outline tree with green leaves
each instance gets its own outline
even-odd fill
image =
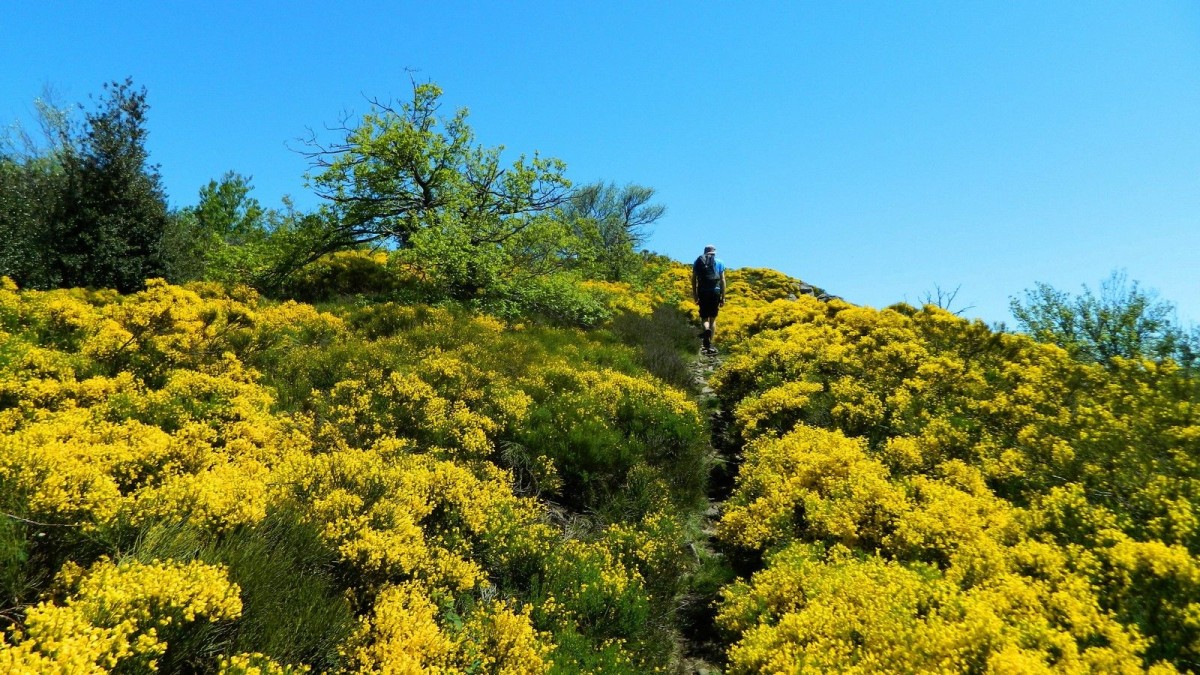
[[[306,214],[295,208],[290,199],[284,198],[282,208],[264,208],[252,194],[253,188],[250,178],[230,170],[218,180],[212,180],[200,189],[198,204],[174,212],[164,244],[170,266],[170,278],[175,281],[208,280],[249,285],[271,295],[285,283],[291,274],[325,253],[327,240],[333,232],[324,210]]]
[[[146,148],[146,92],[128,80],[107,84],[96,110],[84,113],[82,125],[75,125],[64,111],[50,107],[41,108],[43,126],[51,130],[49,146],[22,154],[7,149],[0,161],[0,229],[6,244],[0,250],[0,273],[11,274],[20,284],[31,287],[76,286],[111,287],[126,293],[141,288],[146,278],[164,275],[166,268],[161,242],[168,223],[167,206],[156,165],[150,165]]]
[[[641,257],[637,251],[645,242],[648,235],[648,227],[661,218],[667,209],[664,205],[650,203],[656,193],[653,188],[633,184],[617,187],[615,183],[595,182],[576,189],[564,208],[565,215],[581,245],[581,265],[598,275],[614,282],[628,279],[641,266]]]
[[[1146,358],[1157,360],[1171,358],[1189,368],[1195,366],[1199,342],[1195,330],[1190,334],[1176,322],[1174,304],[1159,299],[1154,291],[1143,289],[1136,280],[1129,280],[1125,271],[1114,271],[1101,285],[1098,294],[1084,284],[1082,294],[1074,295],[1040,282],[1025,292],[1023,301],[1015,297],[1010,300],[1010,308],[1021,329],[1040,341],[1058,344],[1079,360],[1107,364],[1116,358]]]
[[[230,170],[219,180],[212,180],[200,190],[198,204],[173,213],[170,228],[164,242],[171,268],[170,277],[176,281],[203,279],[249,281],[255,263],[244,258],[255,258],[251,250],[268,238],[267,212],[251,194],[252,188],[250,178]]]
[[[145,88],[135,89],[131,80],[107,84],[98,109],[85,115],[85,126],[77,148],[66,156],[67,193],[62,202],[63,210],[57,221],[55,261],[64,286],[112,287],[124,292],[140,289],[147,278],[162,276],[166,270],[160,243],[167,226],[167,205],[157,166],[150,164],[146,146],[146,114],[148,107]]]
[[[260,239],[265,230],[264,219],[266,213],[256,198],[250,196],[252,189],[251,178],[229,170],[220,180],[213,180],[200,190],[199,202],[195,210],[197,219],[204,231],[212,233],[226,243],[233,245],[239,245]]]
[[[442,89],[431,83],[413,83],[411,100],[397,104],[372,99],[369,111],[356,123],[343,122],[334,129],[343,138],[332,144],[323,144],[312,134],[305,142],[315,173],[309,176],[311,186],[332,205],[331,234],[327,239],[329,250],[379,243],[398,247],[410,262],[443,286],[450,296],[476,298],[486,287],[522,276],[546,274],[563,266],[563,248],[570,248],[569,232],[551,212],[567,200],[570,186],[563,161],[532,155],[505,165],[501,160],[502,148],[477,145],[464,108],[449,117],[441,113]]]
[[[66,193],[65,156],[72,150],[69,111],[53,103],[50,93],[35,101],[38,123],[41,128],[41,138],[37,138],[18,124],[11,125],[0,141],[0,275],[9,276],[23,286],[33,288],[56,288],[61,281],[51,263],[55,242],[54,224],[56,215],[62,212],[61,202]]]
[[[11,277],[24,287],[43,288],[58,286],[58,281],[50,274],[49,265],[45,260],[50,230],[49,217],[56,209],[56,200],[61,196],[62,169],[52,162],[42,158],[23,161],[8,157],[0,157],[0,275]]]

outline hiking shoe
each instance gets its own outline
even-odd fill
[[[714,356],[718,354],[717,348],[710,346],[704,348],[703,351],[704,354],[710,356]]]

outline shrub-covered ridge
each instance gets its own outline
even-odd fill
[[[729,672],[1167,672],[1195,670],[1200,654],[1200,523],[1195,516],[1199,428],[1194,375],[1168,361],[1121,360],[1089,366],[1058,348],[960,319],[935,307],[873,309],[804,295],[796,281],[769,270],[733,270],[718,333],[725,356],[713,379],[734,484],[714,527],[715,557],[700,539],[711,451],[701,407],[680,386],[691,377],[677,350],[694,338],[680,317],[689,310],[686,267],[668,265],[636,286],[611,281],[576,284],[559,298],[588,298],[603,310],[589,320],[466,301],[429,304],[379,255],[341,254],[310,269],[312,288],[350,268],[374,278],[371,295],[330,294],[321,306],[266,300],[244,287],[150,282],[143,292],[0,290],[0,618],[6,619],[0,664],[31,670],[257,672],[654,672],[681,668],[681,626],[700,631],[709,617]],[[175,593],[139,579],[167,579]]]
[[[874,671],[1135,672],[1194,668],[1200,659],[1200,541],[1193,509],[1200,483],[1195,460],[1200,429],[1195,382],[1171,362],[1118,361],[1109,369],[1072,360],[1063,350],[960,319],[935,307],[873,309],[800,297],[793,301],[743,302],[734,314],[737,345],[715,377],[717,391],[732,416],[745,459],[718,529],[720,539],[748,563],[747,577],[723,590],[718,620],[731,638],[730,667],[733,672]]]
[[[153,281],[137,295],[84,291],[21,291],[5,279],[0,298],[0,579],[8,628],[0,660],[36,669],[63,662],[81,670],[146,668],[281,672],[290,667],[358,671],[530,672],[645,671],[666,668],[674,658],[671,615],[688,561],[689,516],[702,502],[707,462],[704,424],[693,401],[642,370],[636,353],[608,334],[516,325],[459,309],[387,303],[331,306],[331,313],[293,302],[267,302],[251,291],[201,283],[182,287]],[[109,600],[93,600],[89,585],[54,596],[51,579],[116,579],[186,569],[198,591],[233,598],[216,614],[183,608],[185,618],[211,616],[201,628],[186,628],[172,612],[189,597],[132,599],[141,618],[130,624]]]

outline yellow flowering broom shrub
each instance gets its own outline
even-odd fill
[[[64,598],[40,603],[27,611],[23,628],[16,632],[14,642],[8,643],[0,636],[0,669],[4,672],[105,672],[111,669],[156,670],[157,660],[167,651],[171,639],[196,621],[229,621],[238,618],[242,607],[237,587],[229,582],[224,570],[198,563],[115,564],[103,558],[86,571],[70,563],[59,574],[56,582]]]
[[[384,440],[369,450],[346,450],[301,458],[279,473],[287,495],[305,510],[304,517],[321,529],[322,536],[372,584],[416,578],[433,587],[464,592],[487,580],[488,567],[498,568],[545,548],[550,540],[549,531],[539,521],[540,513],[534,501],[512,494],[506,472],[494,467],[483,469],[483,478],[462,465],[421,454],[410,454],[412,447],[405,442]]]
[[[151,633],[118,632],[49,599],[35,604],[46,583],[37,570],[53,571],[75,558],[106,574],[98,553],[130,552],[147,561],[156,550],[180,557],[153,569],[199,569],[199,559],[229,561],[230,574],[255,586],[244,591],[254,612],[215,630],[187,632],[178,649],[207,651],[170,656],[171,665],[207,663],[223,672],[303,672],[305,657],[325,668],[401,669],[407,666],[386,646],[402,639],[384,607],[436,607],[433,620],[450,647],[428,640],[412,651],[413,662],[456,672],[544,672],[561,652],[564,673],[586,653],[592,665],[665,664],[671,653],[648,617],[669,614],[681,550],[677,525],[664,515],[621,533],[620,555],[610,550],[605,528],[565,540],[541,502],[514,493],[534,479],[553,495],[563,495],[560,471],[571,472],[569,429],[546,424],[567,409],[588,409],[595,426],[621,429],[593,448],[593,474],[574,477],[590,494],[605,495],[627,484],[642,486],[643,510],[668,504],[667,495],[696,495],[673,465],[698,451],[702,430],[698,410],[680,393],[642,377],[628,348],[578,332],[529,329],[457,310],[389,305],[338,308],[340,317],[294,302],[270,303],[247,288],[200,283],[179,287],[152,280],[142,293],[123,296],[107,291],[22,292],[6,280],[0,290],[0,516],[6,519],[0,542],[4,592],[21,604],[0,609],[20,622],[7,634],[4,657],[33,669],[49,668],[54,659],[81,659],[82,670],[106,670],[123,659],[147,665],[165,654]],[[339,588],[367,625],[331,656],[317,626],[286,624],[337,615],[310,609]],[[90,650],[61,656],[35,639],[55,620],[62,640],[92,639]],[[298,584],[316,584],[310,592],[271,577],[257,557],[273,551]],[[583,560],[600,584],[580,591],[567,571]],[[573,388],[565,409],[551,394],[560,379]],[[273,618],[262,613],[285,607],[308,614]],[[303,554],[295,547],[314,544],[329,551]],[[658,468],[630,467],[650,455]],[[551,578],[562,588],[555,596],[544,593]],[[633,617],[610,626],[605,616]],[[409,588],[402,601],[388,588]],[[299,535],[315,528],[313,543]],[[652,532],[672,533],[661,543]],[[288,632],[304,644],[287,644]]]
[[[380,593],[370,616],[363,618],[359,629],[344,648],[353,672],[370,673],[447,673],[480,672],[514,675],[533,675],[547,672],[552,664],[548,657],[554,646],[548,635],[533,628],[527,610],[515,612],[503,602],[495,601],[476,606],[465,619],[459,618],[456,626],[445,626],[437,620],[447,614],[418,583],[409,583],[385,587]]]
[[[1010,574],[966,589],[944,578],[935,568],[922,565],[904,565],[870,554],[855,554],[839,544],[825,552],[820,547],[796,542],[769,557],[766,569],[725,589],[718,622],[740,636],[729,653],[731,673],[775,672],[1072,672],[1143,672],[1138,652],[1144,642],[1098,609],[1081,603],[1058,587]]]
[[[620,332],[560,330],[450,308],[362,302],[328,307],[265,300],[246,287],[149,282],[145,291],[22,291],[0,279],[0,569],[4,617],[13,619],[0,650],[6,670],[135,670],[186,663],[231,673],[339,670],[406,672],[648,672],[671,665],[673,608],[691,559],[686,513],[701,506],[710,461],[701,410],[682,392],[648,375]],[[1200,662],[1200,424],[1195,383],[1170,362],[1118,361],[1108,370],[1073,362],[1061,349],[991,330],[933,307],[872,309],[799,294],[799,282],[768,270],[734,270],[718,333],[727,358],[714,380],[742,461],[716,536],[748,569],[721,594],[717,609],[731,671],[1168,672]],[[603,283],[586,291],[649,325],[663,303],[691,312],[689,268],[676,264],[639,289]],[[356,616],[330,646],[318,626],[288,626],[288,621],[323,621],[326,614],[265,616],[274,607],[303,608],[331,600]],[[359,274],[381,272],[384,261],[355,254],[329,260],[310,287]],[[270,551],[296,581],[271,579],[258,558]],[[305,644],[280,649],[293,634]]]
[[[730,545],[764,555],[764,569],[726,594],[720,621],[732,633],[731,665],[744,672],[836,669],[1115,672],[1186,667],[1198,655],[1195,613],[1200,591],[1192,582],[1196,555],[1197,439],[1196,387],[1171,362],[1120,361],[1110,371],[1076,362],[1059,348],[996,332],[938,309],[898,306],[880,311],[801,296],[794,301],[748,291],[731,297],[725,331],[735,342],[715,381],[744,452],[743,463],[717,534]],[[869,640],[860,625],[843,634],[818,628],[821,607],[856,606],[870,596],[903,604],[904,627],[880,628],[880,635],[903,636],[893,643]],[[922,642],[967,628],[962,622],[977,623],[967,649]],[[782,609],[769,610],[774,597],[800,599]],[[827,557],[812,545],[859,553]],[[871,619],[899,611],[872,604]],[[844,576],[865,565],[870,577]],[[825,589],[820,601],[808,583]],[[927,588],[928,597],[903,590]]]

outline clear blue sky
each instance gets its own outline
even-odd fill
[[[199,186],[231,169],[253,176],[258,199],[271,206],[288,193],[304,208],[317,202],[302,184],[307,164],[284,144],[346,111],[364,112],[364,96],[405,97],[408,67],[443,86],[449,106],[468,106],[480,142],[562,158],[576,183],[602,179],[653,186],[669,209],[652,236],[650,248],[687,261],[713,242],[728,265],[777,268],[859,303],[878,306],[961,285],[958,302],[988,321],[1008,320],[1007,299],[1040,280],[1074,292],[1120,268],[1178,306],[1183,321],[1200,320],[1200,4],[1183,2],[722,2],[519,2],[507,3],[411,2],[0,2],[0,121],[26,118],[45,83],[54,86],[61,102],[86,101],[104,82],[129,76],[149,90],[149,146],[174,206],[194,204]]]

